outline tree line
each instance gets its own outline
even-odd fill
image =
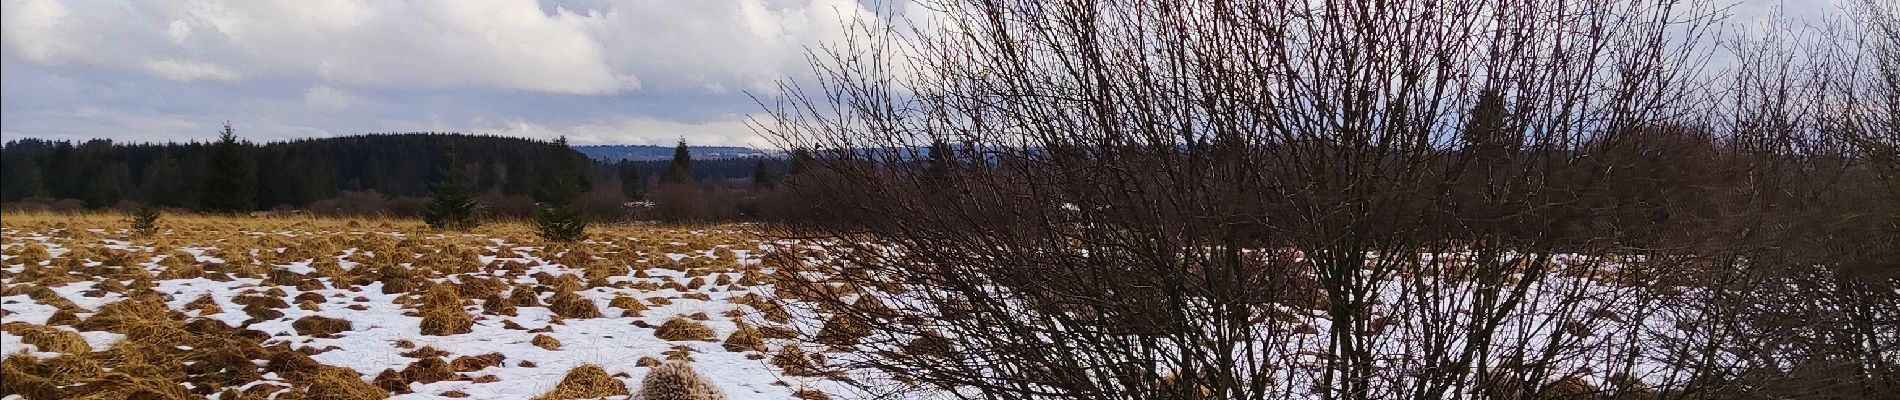
[[[81,142],[23,139],[8,141],[0,151],[0,201],[14,208],[95,209],[147,206],[207,212],[246,212],[258,210],[294,210],[347,215],[376,214],[414,216],[423,214],[438,182],[449,176],[466,176],[465,191],[484,204],[490,216],[529,217],[539,211],[534,204],[547,201],[547,185],[571,184],[580,212],[597,219],[724,220],[750,216],[740,208],[757,197],[750,179],[773,175],[784,168],[782,160],[762,159],[597,162],[559,142],[492,136],[439,133],[377,134],[259,143],[244,140],[233,127],[225,125],[217,141],[180,143],[119,143],[104,138]],[[657,192],[666,192],[677,202],[695,202],[691,205],[669,205],[673,212],[662,213],[642,202]]]

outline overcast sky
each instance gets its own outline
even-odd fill
[[[0,0],[0,62],[5,78],[0,88],[0,136],[75,139],[102,137],[123,141],[184,141],[213,139],[217,126],[230,119],[241,135],[256,141],[398,131],[446,131],[546,138],[565,135],[578,144],[667,144],[679,138],[706,145],[763,144],[742,121],[760,108],[746,93],[771,93],[776,79],[806,75],[805,49],[843,37],[840,19],[875,17],[857,0],[299,0],[218,1],[200,0]],[[1733,13],[1752,19],[1783,3],[1794,14],[1812,13],[1839,0],[1746,0]]]

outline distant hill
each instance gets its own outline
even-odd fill
[[[574,146],[573,148],[593,159],[611,163],[619,161],[647,161],[668,160],[672,158],[674,146],[636,145],[592,145],[590,146]],[[714,160],[740,158],[771,157],[773,153],[766,151],[747,147],[725,146],[689,146],[689,151],[695,160]]]

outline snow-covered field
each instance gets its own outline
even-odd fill
[[[942,395],[865,368],[869,359],[907,352],[919,337],[853,331],[836,306],[883,302],[875,310],[919,317],[913,323],[955,339],[987,334],[982,326],[957,326],[924,298],[933,289],[914,285],[850,285],[835,281],[842,268],[866,269],[826,257],[823,249],[791,241],[767,242],[740,225],[684,229],[624,225],[591,227],[587,242],[542,243],[525,223],[499,223],[465,233],[430,232],[417,221],[167,216],[160,234],[136,238],[119,216],[7,214],[0,236],[0,399],[100,398],[333,399],[387,398],[637,398],[649,373],[665,363],[686,363],[733,400],[886,396],[884,386],[907,397]],[[1504,310],[1486,342],[1495,355],[1532,354],[1548,361],[1552,374],[1529,384],[1582,392],[1653,393],[1689,380],[1680,351],[1713,346],[1699,291],[1618,267],[1615,260],[1563,259],[1558,272],[1527,286],[1522,303]],[[1405,276],[1380,284],[1360,337],[1395,390],[1430,364],[1416,357],[1422,342],[1455,349],[1467,341],[1461,332],[1485,302],[1468,280]],[[1243,362],[1276,366],[1267,390],[1282,398],[1316,398],[1332,326],[1319,306],[1264,303],[1249,336],[1261,350]],[[1006,301],[997,316],[1033,318],[1047,309]],[[1725,365],[1746,362],[1720,350],[1709,360]],[[853,337],[843,343],[825,341],[827,333]],[[962,354],[986,354],[981,347],[965,347]]]
[[[736,227],[669,229],[628,226],[592,228],[588,242],[544,245],[521,224],[487,227],[468,234],[443,234],[420,229],[418,222],[179,217],[162,221],[166,230],[151,238],[133,238],[110,216],[75,218],[9,215],[4,229],[0,348],[6,356],[6,397],[156,394],[155,398],[349,398],[376,394],[312,371],[352,370],[358,379],[398,398],[526,399],[554,392],[571,370],[591,363],[638,394],[645,373],[664,359],[685,360],[733,399],[819,398],[845,389],[830,378],[791,376],[773,364],[772,356],[796,344],[788,339],[815,322],[797,319],[773,303],[770,278],[779,266],[760,262],[773,247]],[[608,399],[629,397],[607,388]]]

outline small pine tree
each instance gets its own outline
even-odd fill
[[[587,223],[581,214],[575,200],[578,195],[578,185],[572,178],[558,178],[550,183],[549,200],[537,214],[537,224],[540,235],[544,240],[559,242],[574,242],[585,238],[584,231]],[[551,194],[556,192],[572,194]]]
[[[451,150],[448,154],[448,163],[440,172],[441,178],[433,187],[431,202],[426,207],[424,214],[425,222],[434,229],[464,231],[478,226],[481,203],[472,192],[470,180],[463,171],[463,165],[458,152]]]
[[[572,152],[564,137],[554,143],[561,148],[555,152],[548,166],[556,169],[550,179],[544,181],[539,194],[545,203],[543,207],[537,214],[537,225],[540,235],[544,240],[558,242],[573,242],[585,239],[585,228],[587,224],[576,203],[580,195],[584,190],[578,168],[572,163],[568,153]]]
[[[157,223],[160,217],[160,212],[154,207],[148,205],[139,208],[131,214],[130,223],[132,232],[137,236],[142,237],[148,237],[154,235],[158,232],[158,227]]]
[[[240,142],[235,135],[231,125],[227,122],[221,132],[220,140],[215,143],[208,160],[209,172],[203,187],[201,202],[207,211],[235,213],[252,211],[256,205],[256,173],[249,149],[249,144]]]

